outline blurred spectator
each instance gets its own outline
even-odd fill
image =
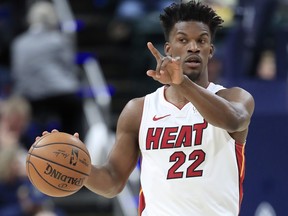
[[[262,52],[268,49],[273,49],[274,44],[273,37],[273,22],[279,1],[275,0],[239,0],[236,8],[235,9],[234,24],[227,36],[225,52],[225,73],[228,78],[237,79],[245,77],[257,77],[257,68],[261,58]]]
[[[118,2],[113,19],[108,28],[109,37],[114,41],[122,41],[131,39],[131,35],[141,27],[141,21],[146,22],[148,26],[151,21],[151,29],[153,29],[153,22],[158,19],[153,20],[154,16],[158,16],[158,12],[162,10],[166,6],[175,1],[173,0],[161,0],[157,1],[153,0],[123,0]],[[148,17],[153,17],[152,19],[148,19]]]
[[[212,82],[216,82],[223,83],[223,80],[221,80],[222,76],[223,65],[222,64],[223,59],[222,58],[220,55],[217,54],[213,56],[214,57],[210,59],[208,65],[209,81]]]
[[[27,155],[27,151],[23,144],[20,140],[21,136],[25,132],[30,120],[31,114],[31,108],[29,102],[20,97],[11,97],[1,101],[0,107],[0,216],[33,216],[40,213],[48,211],[53,215],[61,215],[59,210],[59,214],[54,213],[54,210],[50,198],[39,192],[30,182],[25,171],[25,160]]]
[[[234,16],[235,14],[235,10],[238,3],[238,0],[200,0],[204,3],[209,5],[221,16],[224,21],[223,26],[226,27],[230,27],[233,23]]]
[[[260,79],[265,80],[271,80],[275,79],[276,75],[276,61],[274,52],[271,50],[267,50],[262,53],[257,69],[257,75]]]
[[[82,135],[82,110],[82,100],[77,94],[81,82],[76,65],[74,62],[75,52],[75,46],[73,38],[71,34],[60,31],[60,22],[53,4],[47,1],[36,1],[29,9],[27,18],[29,26],[26,32],[16,38],[13,42],[11,49],[12,75],[14,83],[14,93],[21,95],[28,99],[32,105],[34,122],[36,123],[36,129],[39,129],[37,133],[54,128],[70,133],[78,132]]]
[[[147,14],[160,11],[165,7],[175,1],[171,0],[157,0],[159,1],[151,0],[121,0],[116,11],[116,15],[119,17],[126,18],[139,18]]]
[[[224,62],[223,49],[225,47],[226,37],[226,33],[227,29],[230,29],[233,25],[235,13],[238,2],[238,0],[202,0],[200,1],[211,6],[217,13],[217,14],[221,16],[224,21],[222,25],[223,29],[219,30],[224,32],[218,32],[216,39],[215,37],[215,39],[214,44],[217,48],[214,53],[213,58],[209,60],[208,67],[209,79],[211,82],[215,82],[222,83],[226,82],[225,78],[223,76],[223,72],[224,68],[223,63]],[[190,0],[183,0],[187,2]]]
[[[10,147],[24,148],[23,144],[19,145],[21,141],[21,137],[25,132],[30,121],[31,115],[31,106],[26,99],[16,96],[14,96],[1,101],[0,106],[0,150]]]

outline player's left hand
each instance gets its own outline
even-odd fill
[[[183,80],[184,78],[182,70],[180,64],[180,57],[172,58],[174,57],[168,56],[163,56],[154,46],[151,42],[148,42],[147,45],[148,48],[155,58],[157,62],[157,65],[155,70],[149,70],[147,71],[147,75],[158,81],[163,84],[180,84]]]

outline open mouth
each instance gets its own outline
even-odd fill
[[[185,61],[185,64],[189,67],[194,67],[192,68],[197,67],[201,64],[201,60],[200,57],[196,56],[192,56],[188,57]]]

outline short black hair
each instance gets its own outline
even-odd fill
[[[164,8],[164,12],[160,16],[160,21],[164,31],[164,36],[167,42],[169,39],[169,35],[172,29],[176,23],[183,21],[197,21],[202,22],[208,26],[211,34],[211,38],[213,41],[217,29],[222,27],[223,19],[219,16],[217,14],[211,7],[200,2],[194,1],[196,0],[192,0],[186,3],[180,2],[182,3],[172,3],[169,7]]]

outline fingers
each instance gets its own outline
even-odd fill
[[[174,58],[170,56],[169,56],[162,57],[161,62],[161,63],[157,65],[157,69],[155,70],[148,70],[146,73],[147,75],[151,77],[156,81],[161,82],[159,83],[166,84],[177,83],[180,75],[181,76],[182,75],[181,72],[180,63],[181,65],[180,57],[176,57]]]
[[[50,132],[47,131],[43,131],[42,134],[42,136],[48,134]],[[52,133],[59,132],[57,129],[53,129],[51,132]]]
[[[154,57],[156,58],[157,62],[162,60],[162,55],[154,46],[151,42],[148,42],[147,45],[148,48]]]
[[[164,60],[162,55],[161,54],[154,46],[151,42],[148,42],[147,45],[148,48],[152,54],[155,58],[157,62],[156,68],[155,71],[156,72],[153,78],[155,79],[155,76],[159,77],[160,76],[159,72],[160,73],[161,66],[163,61]],[[149,74],[148,76],[150,76]]]
[[[80,136],[78,132],[76,132],[72,135],[79,139]],[[42,134],[42,136],[44,136],[50,133],[50,132],[46,131],[43,131]],[[57,129],[53,129],[51,132],[52,133],[59,132]],[[35,141],[36,141],[41,138],[41,136],[37,136],[35,139]]]
[[[147,75],[153,78],[155,75],[155,71],[153,70],[148,70],[146,73]]]
[[[79,139],[79,133],[77,132],[73,134],[75,135],[74,136]]]
[[[180,60],[180,56],[178,56],[174,58],[174,60],[179,62]]]
[[[50,132],[46,131],[43,131],[42,134],[42,136],[44,136],[50,133]],[[52,133],[59,132],[57,129],[53,129],[51,132]],[[37,136],[35,139],[35,141],[36,141],[41,138],[41,136]]]
[[[161,54],[154,46],[151,42],[148,42],[147,45],[148,48],[157,61],[157,65],[155,70],[149,70],[145,73],[150,77],[151,77],[155,80],[163,84],[169,84],[169,82],[173,82],[172,76],[173,77],[175,77],[175,73],[177,74],[180,70],[179,65],[180,67],[180,58],[179,56],[174,58],[171,56],[162,56]]]
[[[162,62],[161,67],[164,68],[171,62],[172,62],[172,57],[171,56],[167,56],[163,58]]]
[[[43,136],[49,133],[48,131],[44,131],[43,133],[42,131],[42,136]]]

